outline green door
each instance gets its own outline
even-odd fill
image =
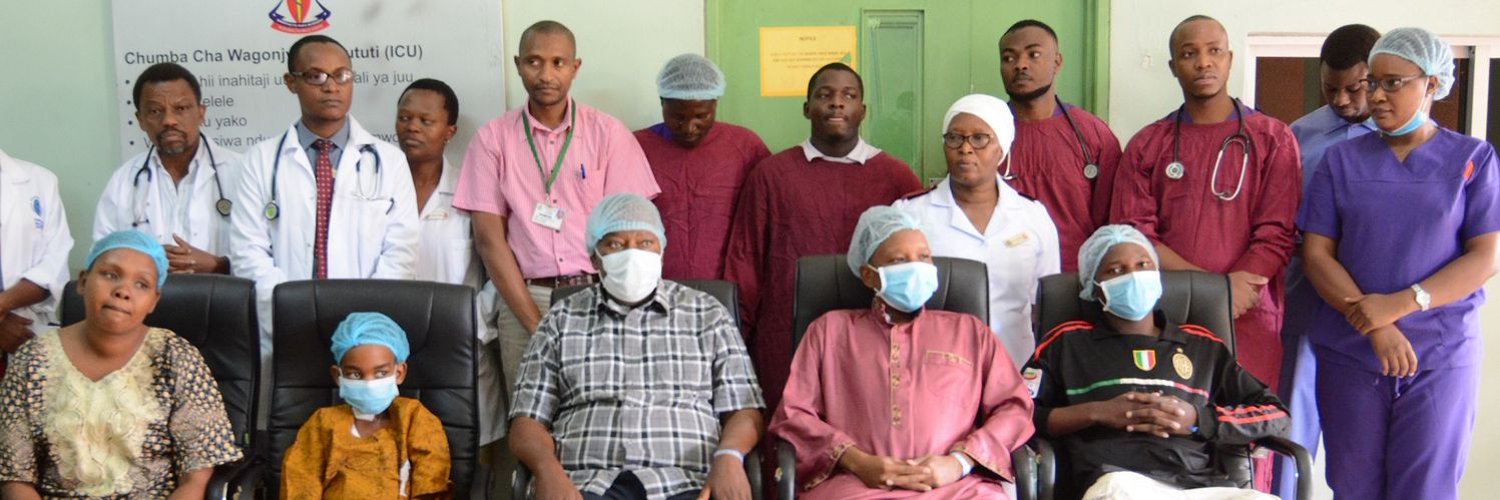
[[[868,112],[861,133],[871,143],[907,161],[926,181],[941,177],[947,172],[940,143],[942,114],[961,95],[977,92],[1005,97],[998,67],[998,38],[1015,21],[1030,18],[1044,21],[1057,30],[1066,62],[1056,85],[1062,98],[1101,114],[1107,103],[1107,38],[1108,0],[1062,0],[1051,2],[1012,0],[827,0],[812,2],[801,0],[707,0],[707,55],[721,66],[728,79],[728,89],[719,106],[718,119],[753,128],[775,152],[801,142],[809,133],[809,123],[800,115],[804,96],[764,96],[761,91],[761,27],[844,26],[855,27],[857,57],[851,58],[865,82]]]

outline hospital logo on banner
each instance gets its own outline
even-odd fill
[[[332,13],[317,0],[278,0],[277,4],[268,15],[273,22],[271,27],[276,30],[288,33],[313,33],[329,27],[328,19]]]

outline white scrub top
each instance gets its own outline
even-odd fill
[[[0,291],[9,288],[24,279],[48,291],[50,296],[39,303],[10,311],[32,321],[31,331],[41,335],[57,322],[57,304],[68,278],[67,259],[74,242],[71,237],[59,193],[57,177],[43,167],[13,158],[0,151],[0,243]]]
[[[216,205],[220,197],[229,198],[236,185],[235,173],[242,168],[243,158],[239,153],[214,144],[211,138],[205,135],[189,165],[189,172],[180,183],[174,183],[153,149],[136,155],[117,168],[106,185],[98,204],[94,221],[92,239],[96,241],[117,230],[134,229],[153,235],[164,245],[175,245],[174,234],[182,237],[192,245],[214,255],[225,256],[229,248],[229,217],[219,214]],[[142,172],[143,161],[150,174]],[[220,185],[226,191],[221,196]]]
[[[945,177],[932,191],[897,201],[892,205],[916,216],[935,256],[962,258],[984,262],[987,267],[990,293],[989,324],[997,333],[1016,367],[1023,367],[1035,348],[1031,311],[1039,278],[1060,272],[1059,242],[1055,225],[1042,204],[1023,196],[997,177],[999,200],[984,233],[978,231],[955,200],[950,187],[950,179]]]

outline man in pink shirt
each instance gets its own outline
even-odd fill
[[[522,356],[555,287],[597,282],[597,276],[585,243],[586,216],[605,195],[617,192],[634,192],[650,198],[660,193],[647,162],[631,131],[616,118],[569,98],[570,85],[583,61],[577,57],[574,35],[567,27],[554,21],[539,21],[523,31],[514,63],[528,95],[527,105],[509,111],[477,130],[467,151],[452,205],[471,214],[477,249],[489,277],[503,299],[496,304],[500,356],[506,397],[513,393],[516,373]]]

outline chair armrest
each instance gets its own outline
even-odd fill
[[[782,500],[794,500],[797,488],[796,469],[796,453],[794,448],[790,443],[783,440],[776,439],[778,466],[776,471],[778,498]]]
[[[230,498],[256,498],[255,492],[262,488],[262,484],[269,469],[269,464],[262,458],[258,456],[245,461],[227,482],[227,491]],[[214,476],[218,475],[217,468]]]
[[[764,496],[762,468],[761,460],[762,456],[757,446],[745,455],[744,462],[745,472],[748,480],[753,500],[762,500]]]
[[[238,497],[232,486],[234,477],[247,467],[252,460],[247,457],[236,461],[218,465],[214,467],[208,484],[205,490],[205,500],[226,500]],[[244,496],[249,497],[249,491]]]
[[[1055,494],[1056,476],[1057,467],[1055,450],[1048,440],[1039,436],[1034,436],[1026,445],[1036,452],[1037,459],[1037,500],[1052,500]]]
[[[1288,439],[1277,436],[1271,436],[1257,439],[1252,443],[1258,446],[1264,447],[1279,454],[1293,458],[1296,466],[1296,490],[1295,495],[1298,500],[1309,500],[1313,498],[1312,471],[1312,460],[1308,451],[1300,445]]]
[[[513,472],[511,483],[512,490],[511,497],[514,500],[524,500],[528,497],[527,493],[529,489],[532,478],[531,472],[524,464],[517,461],[517,465]]]
[[[1017,500],[1036,500],[1037,490],[1036,454],[1024,444],[1011,452],[1011,460],[1014,471],[1016,494]]]

